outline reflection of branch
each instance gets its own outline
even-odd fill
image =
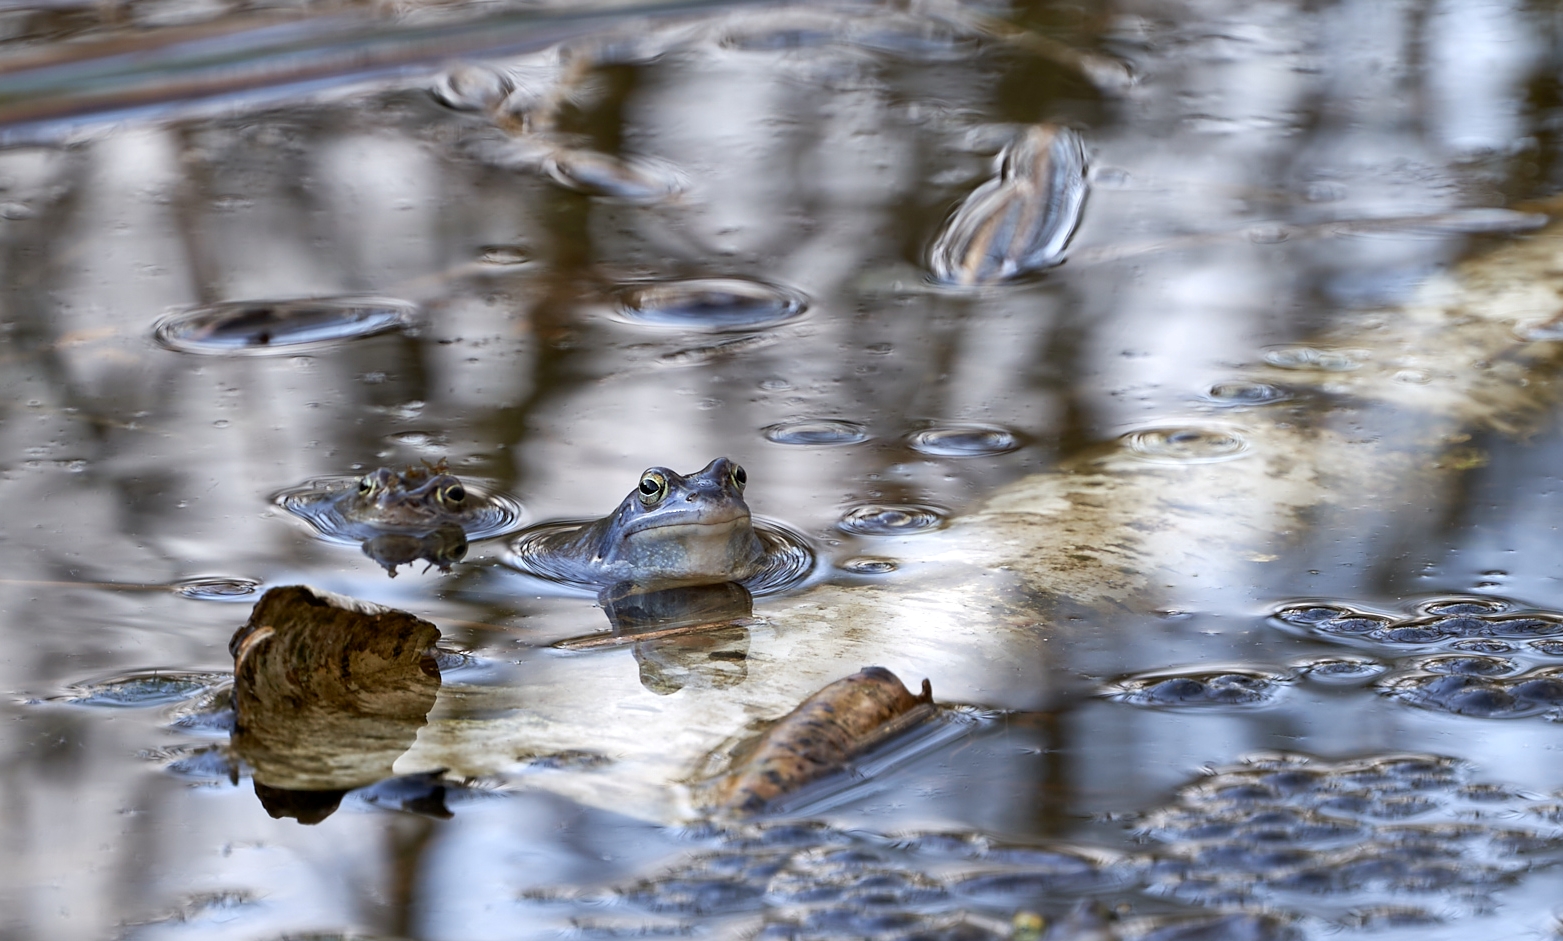
[[[997,40],[1059,65],[1082,76],[1100,91],[1107,94],[1122,95],[1135,83],[1135,76],[1126,64],[1111,57],[1084,51],[996,17],[991,16],[960,2],[916,4],[917,12],[946,21],[967,32]]]
[[[601,8],[582,13],[519,12],[453,22],[412,22],[366,16],[332,15],[280,21],[272,17],[229,19],[220,24],[45,48],[40,54],[14,58],[0,68],[0,139],[29,136],[22,127],[71,117],[104,120],[129,110],[182,111],[204,99],[243,95],[251,101],[295,96],[301,89],[366,82],[421,71],[455,58],[511,55],[535,51],[637,16],[652,20],[736,7],[734,0],[681,0],[669,3]]]
[[[711,632],[729,627],[755,627],[766,623],[763,619],[751,617],[711,621],[621,634],[613,633],[596,633],[558,641],[548,646],[568,650],[589,650],[610,648],[647,641]]]

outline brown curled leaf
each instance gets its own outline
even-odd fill
[[[843,769],[850,759],[927,717],[932,711],[931,683],[924,678],[920,695],[912,695],[892,672],[874,665],[819,690],[760,736],[739,765],[712,785],[707,796],[714,811],[741,814],[757,813],[774,801],[811,782]]]
[[[414,743],[441,685],[432,650],[440,635],[436,626],[410,614],[303,586],[273,587],[258,601],[248,622],[234,635],[229,646],[235,660],[233,744],[255,771],[256,790],[319,791],[351,789],[391,776],[391,764]]]

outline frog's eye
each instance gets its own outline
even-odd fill
[[[659,502],[667,495],[667,479],[660,473],[652,471],[643,474],[639,486],[639,499],[644,505],[652,506]]]
[[[358,483],[357,490],[359,494],[367,495],[373,492],[376,488],[376,484],[372,476],[365,476],[360,479]]]
[[[464,501],[467,495],[465,489],[460,483],[456,482],[441,488],[436,492],[439,501],[447,505],[458,505]]]
[[[739,465],[734,465],[731,471],[731,480],[738,490],[742,491],[746,485],[747,481],[747,474],[743,467]]]

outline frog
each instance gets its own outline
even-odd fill
[[[744,581],[763,570],[767,549],[756,532],[744,494],[748,479],[743,467],[726,457],[718,457],[694,474],[682,475],[666,467],[652,466],[641,472],[638,483],[609,515],[567,531],[558,531],[532,545],[537,565],[570,581],[623,591],[629,587],[714,584]]]
[[[401,473],[382,467],[364,475],[353,488],[345,491],[333,501],[335,511],[344,522],[356,528],[378,532],[428,532],[447,525],[461,526],[472,515],[473,505],[466,487],[450,472],[444,459],[436,463],[409,467]]]

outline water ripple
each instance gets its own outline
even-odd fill
[[[258,580],[234,576],[204,576],[185,579],[174,583],[170,586],[175,593],[183,597],[199,600],[227,601],[242,600],[256,592],[261,584]]]
[[[941,528],[947,521],[948,512],[935,507],[911,504],[867,504],[850,509],[838,522],[837,527],[846,532],[859,535],[903,535],[930,531]]]
[[[511,541],[503,562],[528,575],[563,586],[586,589],[597,589],[607,587],[583,576],[588,569],[573,558],[562,558],[558,546],[594,520],[575,520],[543,523],[528,528]],[[808,578],[814,569],[816,560],[815,552],[807,539],[798,532],[776,521],[753,518],[753,528],[764,550],[761,570],[740,583],[755,596],[771,594],[796,586]]]
[[[769,425],[760,430],[766,439],[779,444],[815,446],[827,446],[859,443],[870,438],[867,430],[860,424],[851,421],[824,419],[801,419]]]
[[[1234,431],[1211,427],[1182,426],[1144,429],[1130,433],[1123,438],[1130,452],[1145,460],[1161,463],[1210,463],[1236,459],[1247,453],[1250,447],[1247,441]]]
[[[799,293],[761,281],[739,278],[706,278],[636,284],[625,287],[620,293],[620,313],[629,322],[658,326],[704,329],[714,331],[745,330],[778,324],[800,316],[808,307],[806,299]]]
[[[260,300],[227,302],[176,312],[158,320],[152,333],[158,344],[175,351],[202,354],[290,354],[327,347],[342,341],[405,328],[417,322],[420,310],[412,303],[390,298],[366,296],[339,296],[276,300]]]
[[[1008,430],[998,426],[973,423],[954,423],[929,426],[912,434],[908,440],[912,448],[925,454],[947,457],[968,457],[997,455],[1015,450],[1021,446],[1018,438]]]

